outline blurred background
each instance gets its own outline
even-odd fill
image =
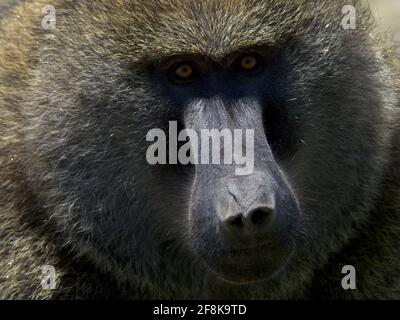
[[[378,19],[379,25],[383,31],[388,32],[388,35],[394,43],[400,56],[400,0],[363,0],[369,2],[372,8]]]
[[[379,18],[381,23],[387,26],[395,26],[400,27],[400,0],[363,0],[369,2]]]
[[[400,27],[400,0],[363,0],[370,3],[379,20],[379,21],[383,28],[393,28],[399,31]]]

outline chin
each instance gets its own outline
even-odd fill
[[[257,283],[267,281],[276,277],[284,270],[290,261],[294,251],[294,245],[290,245],[286,248],[280,250],[279,254],[271,254],[273,250],[268,250],[268,248],[264,247],[254,249],[236,250],[232,250],[228,252],[224,252],[220,255],[209,258],[205,262],[208,269],[220,279],[228,283],[240,285]]]

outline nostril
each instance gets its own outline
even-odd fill
[[[242,214],[238,214],[238,215],[231,217],[227,219],[226,224],[230,227],[234,227],[238,228],[239,227],[243,227],[244,223],[243,222],[243,218]]]
[[[256,209],[250,213],[250,217],[252,224],[260,226],[267,224],[272,220],[272,210],[269,208],[260,208]]]

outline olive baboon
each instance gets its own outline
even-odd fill
[[[49,0],[4,1],[0,33],[0,298],[260,298],[273,299],[320,298],[400,298],[400,168],[398,123],[399,119],[399,80],[395,55],[376,31],[374,20],[368,7],[358,0],[203,0],[132,0],[50,1],[56,10],[56,28],[42,28],[43,8]],[[146,160],[146,135],[153,127],[167,130],[169,121],[176,121],[179,128],[254,129],[255,171],[249,176],[235,176],[235,165],[150,165]],[[47,291],[41,284],[43,264],[54,266],[56,273],[56,289]],[[344,290],[341,284],[345,264],[356,268],[357,290]],[[351,4],[357,9],[356,29],[344,29],[342,7]]]

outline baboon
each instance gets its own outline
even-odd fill
[[[107,1],[22,0],[1,2],[0,47],[0,297],[10,299],[179,299],[225,298],[236,299],[379,299],[400,297],[400,219],[399,90],[398,55],[379,33],[369,6],[359,0],[129,0]],[[254,173],[244,176],[235,175],[235,165],[150,165],[146,160],[146,134],[155,127],[167,131],[169,121],[176,121],[179,128],[254,129]],[[345,290],[342,285],[344,265],[356,269],[356,288]],[[356,28],[343,28],[343,6],[352,5],[356,10]],[[56,273],[54,290],[43,286],[42,267],[52,265]],[[55,8],[55,27],[43,28],[47,4]]]

